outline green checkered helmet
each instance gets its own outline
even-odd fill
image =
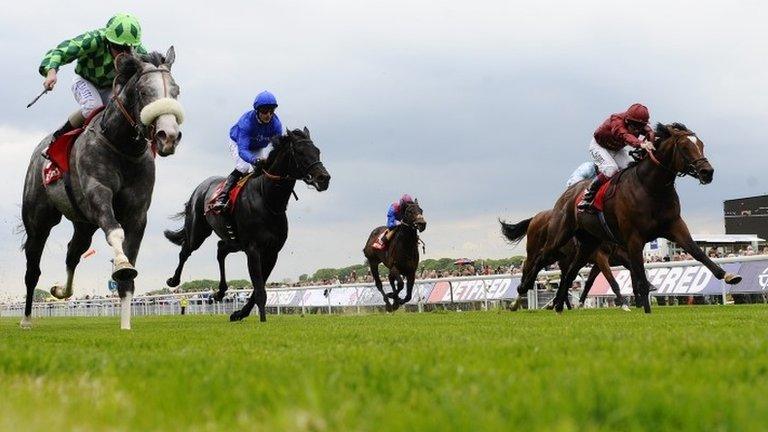
[[[130,14],[124,13],[119,13],[111,18],[108,22],[105,29],[105,36],[108,41],[114,44],[125,46],[138,46],[141,42],[141,27],[136,17]]]

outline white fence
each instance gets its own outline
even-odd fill
[[[768,256],[716,259],[728,271],[741,274],[744,278],[740,285],[729,286],[718,280],[704,267],[693,261],[656,263],[646,265],[649,279],[658,289],[653,296],[724,296],[736,293],[765,293],[768,288]],[[405,309],[421,312],[428,307],[475,307],[485,309],[516,299],[520,276],[507,274],[418,280],[414,287],[413,297]],[[384,304],[380,294],[372,283],[326,286],[288,287],[267,289],[267,307],[269,313],[329,313],[340,312],[359,313],[364,310],[383,309]],[[132,308],[133,315],[157,315],[180,314],[180,297],[187,297],[189,304],[186,312],[192,314],[219,314],[230,313],[242,307],[252,290],[230,290],[223,302],[211,302],[211,291],[205,292],[134,297]],[[102,299],[37,302],[33,304],[33,316],[119,316],[119,300],[115,298]],[[599,299],[614,296],[602,274],[596,281],[590,295]],[[614,273],[623,294],[631,295],[631,282],[628,271],[622,268],[614,268]],[[552,291],[538,292],[529,292],[528,301],[530,308],[537,308],[554,295]],[[0,304],[0,316],[22,316],[23,302]],[[558,282],[560,271],[540,272],[539,280],[548,279],[553,285]],[[386,281],[385,290],[390,291]]]

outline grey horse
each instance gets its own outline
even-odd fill
[[[67,250],[66,261],[67,282],[64,286],[54,286],[50,291],[57,299],[72,297],[74,272],[82,255],[90,246],[93,234],[101,228],[114,252],[114,265],[112,277],[117,283],[121,302],[121,329],[130,329],[131,300],[134,292],[134,279],[138,273],[134,267],[144,233],[155,180],[155,152],[161,156],[172,155],[181,138],[179,127],[183,120],[183,109],[177,100],[179,89],[170,73],[176,55],[172,46],[166,54],[152,53],[139,57],[133,54],[122,54],[114,61],[117,72],[112,97],[103,111],[95,116],[87,128],[74,142],[70,158],[70,177],[45,187],[41,173],[46,161],[41,154],[51,138],[46,136],[33,152],[26,175],[22,206],[22,221],[27,237],[23,247],[27,260],[25,277],[26,293],[25,315],[21,322],[21,328],[30,328],[33,294],[40,277],[40,258],[51,229],[60,222],[62,214],[73,223],[74,233]],[[67,186],[73,199],[68,198]]]
[[[270,153],[265,164],[266,168],[261,175],[245,184],[232,214],[217,215],[205,212],[206,204],[210,202],[223,178],[213,177],[204,180],[194,191],[179,216],[185,219],[184,225],[176,231],[167,230],[164,235],[173,243],[181,246],[178,265],[172,277],[166,283],[172,287],[178,286],[184,265],[191,254],[215,231],[221,239],[218,243],[217,258],[220,270],[219,290],[214,294],[214,299],[221,301],[227,289],[225,270],[225,258],[231,252],[244,251],[247,257],[248,268],[253,288],[252,294],[242,309],[230,315],[230,321],[239,321],[250,315],[254,305],[258,305],[260,321],[266,321],[266,295],[265,284],[276,263],[278,255],[287,238],[288,226],[286,214],[287,206],[297,180],[301,180],[319,191],[327,190],[331,178],[320,159],[320,151],[311,140],[308,129],[287,130],[286,135],[273,138],[274,149]]]

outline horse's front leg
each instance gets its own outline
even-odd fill
[[[139,212],[141,218],[125,223],[125,237],[124,244],[125,252],[129,265],[135,265],[145,230],[147,221],[145,212]],[[126,330],[131,330],[131,304],[135,289],[135,285],[133,280],[115,280],[118,281],[118,291],[121,301],[121,329]]]
[[[249,316],[255,304],[259,306],[260,321],[266,321],[265,309],[266,299],[266,295],[264,279],[262,271],[262,260],[261,253],[256,247],[252,246],[246,250],[247,262],[249,273],[253,287],[253,291],[243,308],[234,312],[230,316],[230,321],[239,321]]]
[[[114,195],[112,189],[95,181],[88,185],[87,198],[95,221],[105,234],[108,244],[112,247],[114,254],[112,278],[116,281],[129,281],[134,279],[138,273],[130,261],[124,250],[124,243],[126,240],[126,235],[124,230],[120,223],[116,220],[113,204]]]
[[[402,299],[401,304],[405,304],[409,302],[412,298],[413,289],[415,281],[415,272],[410,272],[405,275],[406,279],[406,296]]]
[[[575,257],[565,275],[561,280],[553,304],[555,311],[559,313],[563,311],[564,305],[569,304],[568,294],[573,282],[581,269],[589,260],[589,259],[600,244],[600,239],[589,238],[581,240],[578,244],[578,250]],[[573,308],[570,305],[569,309]]]
[[[712,272],[717,279],[722,280],[728,284],[739,284],[743,278],[739,275],[728,273],[720,266],[712,261],[696,243],[694,242],[684,221],[679,218],[671,227],[666,237],[669,241],[674,241],[695,259],[700,262]]]

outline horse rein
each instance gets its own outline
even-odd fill
[[[265,177],[273,181],[296,180],[300,180],[309,181],[311,178],[309,173],[312,168],[322,163],[319,159],[305,167],[301,167],[295,154],[294,143],[313,142],[309,139],[302,139],[297,141],[292,141],[289,146],[291,157],[294,163],[299,170],[304,172],[304,175],[300,178],[296,178],[287,175],[283,176],[270,173],[264,168],[261,170]]]
[[[685,155],[681,156],[686,164],[682,171],[677,171],[662,164],[656,156],[653,150],[645,150],[645,154],[647,154],[652,162],[656,165],[679,177],[683,177],[687,175],[698,179],[699,175],[696,171],[695,165],[702,161],[707,161],[707,158],[703,156],[692,161],[688,160]],[[673,148],[672,159],[674,160],[678,150],[678,146],[675,144]],[[686,134],[684,136],[696,136],[692,133]]]

